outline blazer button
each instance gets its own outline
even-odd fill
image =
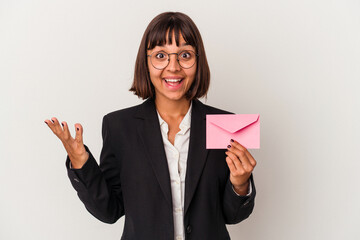
[[[191,233],[192,229],[190,225],[188,225],[186,229],[186,233],[188,234]]]

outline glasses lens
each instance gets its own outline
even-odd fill
[[[150,59],[153,66],[158,69],[162,69],[166,67],[168,63],[168,54],[164,52],[158,51],[160,52],[156,52],[151,55],[151,59]]]
[[[150,58],[151,62],[151,63],[155,68],[160,69],[166,68],[169,62],[169,56],[166,52],[160,51],[152,53]],[[196,53],[190,50],[184,50],[178,54],[178,60],[181,67],[186,68],[190,68],[195,64],[196,60]]]
[[[178,56],[178,58],[180,65],[184,68],[188,68],[192,67],[195,63],[196,59],[196,56],[194,52],[190,50],[185,50],[181,52],[180,52]]]

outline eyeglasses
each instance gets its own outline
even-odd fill
[[[179,53],[167,53],[164,51],[160,51],[154,52],[150,55],[146,56],[150,57],[150,61],[153,67],[159,70],[161,70],[167,67],[170,61],[170,55],[175,54],[173,55],[177,55],[176,58],[178,62],[181,67],[187,69],[193,67],[196,62],[198,56],[200,56],[193,51],[191,50],[184,50]]]

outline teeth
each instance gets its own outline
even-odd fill
[[[173,83],[181,81],[181,79],[165,79],[165,81],[169,82],[173,82]]]

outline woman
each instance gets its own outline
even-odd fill
[[[103,146],[100,157],[100,167],[96,162],[89,149],[84,145],[82,136],[83,130],[81,124],[75,124],[76,132],[75,139],[71,137],[66,121],[61,123],[55,118],[44,121],[62,142],[68,154],[66,164],[71,182],[88,211],[103,222],[114,223],[125,214],[125,223],[122,239],[203,239],[207,240],[230,239],[225,225],[238,223],[250,215],[254,206],[255,189],[251,173],[257,163],[249,152],[237,142],[229,139],[228,150],[207,150],[205,146],[205,114],[223,114],[227,112],[203,104],[197,99],[206,95],[210,79],[210,74],[200,33],[194,23],[187,15],[177,12],[166,12],[155,17],[146,29],[142,39],[137,57],[133,84],[130,91],[147,101],[139,105],[107,114],[103,119]]]

